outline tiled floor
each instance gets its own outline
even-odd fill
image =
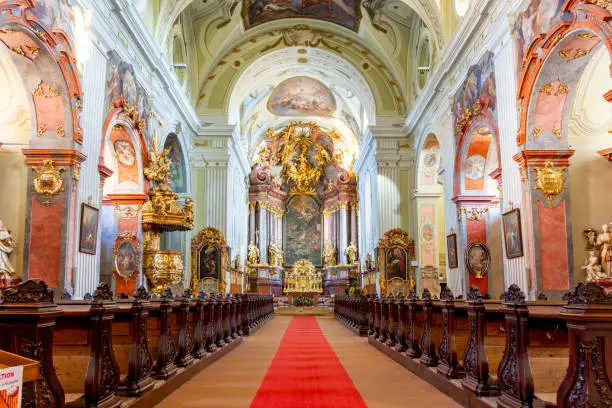
[[[244,343],[226,356],[200,373],[156,406],[174,408],[191,407],[240,408],[249,406],[274,356],[291,318],[287,316],[275,316],[254,335],[244,339]],[[414,375],[367,344],[367,339],[356,336],[330,317],[318,317],[318,322],[325,336],[355,385],[369,407],[405,407],[426,408],[431,407],[452,408],[460,406]]]

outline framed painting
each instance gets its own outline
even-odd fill
[[[458,268],[458,264],[457,241],[457,236],[454,232],[446,237],[447,245],[448,268],[453,269]]]
[[[199,279],[203,279],[210,278],[219,279],[220,273],[222,269],[221,260],[221,252],[217,246],[213,245],[207,245],[200,248],[199,259]]]
[[[284,237],[285,265],[290,266],[302,259],[308,260],[316,266],[322,266],[322,217],[319,203],[313,197],[307,196],[295,196],[288,203],[286,207],[287,210],[284,216]]]
[[[79,251],[83,253],[92,254],[96,254],[98,225],[99,209],[84,203],[82,203],[81,208],[80,228],[79,245]]]
[[[113,255],[114,273],[124,280],[130,280],[134,278],[139,271],[140,259],[140,247],[138,239],[134,234],[128,232],[117,237],[114,247]]]
[[[519,208],[507,212],[502,215],[504,235],[504,242],[507,258],[510,259],[521,257],[524,255],[523,248],[520,212]]]
[[[466,249],[465,260],[465,264],[468,271],[478,279],[482,279],[489,271],[491,262],[490,257],[490,253],[487,246],[483,243],[475,240],[474,242],[470,243]]]
[[[395,278],[399,278],[404,280],[408,280],[408,255],[405,249],[398,247],[388,248],[386,255],[386,275],[388,281]]]

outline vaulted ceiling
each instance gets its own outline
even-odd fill
[[[294,77],[308,77],[321,83],[332,95],[338,106],[332,115],[315,115],[323,125],[354,132],[376,123],[376,117],[404,117],[421,89],[448,36],[448,27],[443,25],[444,10],[468,0],[138,0],[137,5],[142,11],[145,21],[173,64],[178,77],[201,117],[226,116],[227,123],[239,125],[253,143],[267,127],[276,127],[296,118],[269,109],[269,99],[275,87],[282,81]]]

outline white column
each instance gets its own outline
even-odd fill
[[[495,53],[495,60],[494,64],[497,78],[505,78],[497,83],[497,104],[499,136],[501,152],[502,184],[502,194],[501,211],[505,212],[513,208],[520,208],[523,222],[526,214],[523,210],[522,189],[522,183],[518,164],[511,158],[519,151],[515,141],[518,128],[517,96],[517,85],[516,68],[517,64],[514,40],[512,35],[508,34],[501,43],[499,48]],[[523,257],[511,259],[506,259],[504,247],[504,279],[506,288],[512,284],[517,284],[524,292],[528,293],[527,257]],[[523,240],[525,252],[526,239],[523,233]],[[527,231],[523,223],[522,231]]]
[[[104,105],[106,76],[106,59],[103,53],[92,44],[89,57],[85,64],[83,82],[83,109],[80,119],[84,140],[82,152],[88,157],[82,165],[80,172],[80,180],[78,184],[77,207],[77,225],[74,231],[76,235],[74,242],[74,265],[73,296],[80,299],[86,292],[93,293],[99,281],[100,255],[100,228],[98,228],[98,247],[95,255],[79,253],[79,236],[81,203],[88,203],[100,209],[101,201],[101,193],[98,169],[98,160],[101,145],[104,109],[100,108]]]
[[[338,253],[338,257],[339,263],[346,263],[346,259],[345,250],[348,245],[347,241],[348,237],[348,228],[347,207],[343,204],[339,209],[339,236]]]

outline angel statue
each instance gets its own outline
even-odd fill
[[[15,240],[10,231],[5,228],[3,223],[0,219],[0,276],[5,275],[12,276],[15,272],[14,267],[10,264],[9,259],[10,254],[14,251],[17,245]]]
[[[259,264],[260,260],[260,255],[259,248],[251,241],[248,246],[247,260],[250,265],[255,265]]]
[[[585,270],[587,274],[586,281],[596,281],[608,279],[609,277],[604,271],[603,273],[602,267],[599,261],[599,258],[596,251],[592,250],[587,258],[584,266],[581,267],[581,269]]]
[[[600,257],[601,265],[605,274],[608,275],[612,274],[612,232],[609,231],[609,226],[605,223],[602,227],[602,231],[597,235],[596,244],[600,252]]]

